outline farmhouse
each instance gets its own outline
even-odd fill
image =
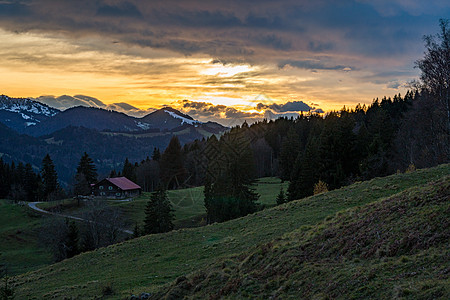
[[[92,186],[92,193],[94,196],[108,198],[119,198],[134,197],[140,195],[142,190],[140,186],[125,177],[117,177],[115,178],[106,178],[100,181]]]

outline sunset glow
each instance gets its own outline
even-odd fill
[[[426,13],[437,17],[432,19],[424,18],[417,6],[407,6],[401,1],[374,5],[357,1],[339,4],[322,3],[294,5],[288,1],[275,4],[268,2],[261,3],[264,10],[232,2],[226,11],[218,3],[202,6],[198,1],[189,1],[182,4],[170,1],[152,3],[107,1],[77,6],[83,13],[73,14],[74,4],[62,2],[57,5],[42,0],[42,6],[4,1],[0,5],[0,14],[4,10],[0,24],[0,71],[1,93],[14,97],[37,97],[45,95],[85,95],[99,99],[106,104],[125,102],[141,109],[159,108],[163,105],[175,105],[183,100],[235,107],[253,113],[264,113],[250,107],[262,93],[268,96],[273,104],[300,101],[326,111],[340,109],[343,105],[352,107],[359,103],[370,103],[373,98],[405,93],[409,82],[418,77],[413,64],[423,50],[421,38],[435,23],[440,14],[449,10],[449,6],[438,1],[428,6]],[[57,17],[63,13],[72,23],[61,22]],[[335,17],[333,9],[345,14],[346,18]],[[195,17],[197,11],[201,16]]]

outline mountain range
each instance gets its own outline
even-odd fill
[[[173,135],[177,136],[182,144],[213,135],[219,135],[229,129],[215,122],[201,122],[170,107],[165,107],[138,118],[119,112],[99,108],[80,106],[67,109],[62,111],[31,99],[21,98],[12,98],[1,94],[0,99],[0,156],[5,161],[11,161],[29,163],[38,171],[43,157],[49,153],[54,162],[63,185],[69,185],[80,157],[86,152],[94,159],[100,175],[107,175],[111,169],[121,170],[121,165],[126,157],[131,161],[138,162],[151,155],[155,147],[164,150]]]

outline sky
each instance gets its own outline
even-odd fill
[[[378,1],[358,0],[280,0],[276,1],[258,0],[223,1],[173,0],[134,1],[98,0],[59,1],[53,0],[0,0],[0,93],[13,97],[33,97],[63,109],[80,103],[122,111],[139,116],[166,105],[174,106],[200,120],[270,117],[308,111],[320,112],[340,109],[344,106],[353,107],[358,103],[371,103],[374,98],[407,92],[408,83],[418,77],[420,71],[414,68],[415,61],[424,55],[423,35],[438,33],[439,18],[450,18],[450,3],[446,0],[382,0]]]

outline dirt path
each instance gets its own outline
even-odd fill
[[[29,202],[28,205],[30,208],[38,212],[46,214],[58,216],[75,220],[86,222],[93,222],[91,221],[85,220],[85,219],[73,216],[62,214],[51,212],[37,207],[37,203],[38,204],[43,202]],[[133,231],[121,228],[120,230],[125,233],[132,235],[133,233]]]

